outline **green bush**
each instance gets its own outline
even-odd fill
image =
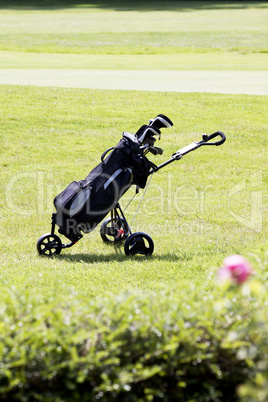
[[[0,310],[0,400],[5,401],[115,401],[203,401],[268,400],[268,343],[267,339],[268,329],[267,311],[268,307],[266,281],[268,275],[263,272],[240,287],[223,288],[215,285],[208,278],[208,289],[202,289],[187,283],[184,289],[170,289],[162,292],[143,295],[139,293],[118,296],[108,295],[105,300],[87,300],[70,289],[69,297],[62,298],[56,295],[39,296],[30,291],[26,294],[19,290],[2,287]]]

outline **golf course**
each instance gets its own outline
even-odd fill
[[[29,1],[0,2],[0,67],[1,207],[0,378],[0,400],[11,401],[264,401],[268,400],[268,183],[267,153],[268,145],[268,2],[186,1],[111,2]],[[172,120],[174,126],[161,129],[161,138],[154,144],[164,150],[162,155],[146,155],[158,166],[178,150],[221,129],[227,139],[221,146],[201,147],[153,174],[147,188],[136,193],[135,185],[125,193],[120,202],[133,232],[145,232],[154,240],[154,253],[150,256],[125,256],[123,243],[109,244],[102,241],[99,226],[76,244],[52,258],[39,256],[35,245],[42,234],[50,233],[54,198],[72,182],[84,179],[101,160],[102,153],[119,142],[124,131],[134,134],[158,114],[164,114]],[[219,281],[218,273],[227,256],[241,255],[251,265],[251,275],[241,284],[235,278]]]

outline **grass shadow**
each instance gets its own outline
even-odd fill
[[[90,264],[108,262],[113,262],[115,261],[120,262],[124,262],[128,261],[130,262],[134,260],[142,263],[145,261],[157,262],[158,261],[174,262],[179,261],[187,261],[192,259],[193,255],[188,254],[183,252],[177,254],[171,253],[165,253],[160,255],[144,256],[140,255],[132,256],[126,256],[123,250],[119,251],[119,249],[112,253],[107,255],[94,253],[92,254],[79,253],[77,254],[61,254],[53,258],[60,260],[73,263],[81,263],[81,262]]]
[[[71,8],[90,8],[109,9],[119,11],[143,11],[162,10],[179,11],[202,10],[229,9],[227,8],[235,9],[258,8],[268,8],[268,4],[262,1],[258,2],[252,1],[243,2],[239,1],[234,2],[230,1],[189,1],[180,1],[174,0],[162,1],[148,0],[145,2],[141,0],[135,0],[127,1],[120,0],[108,1],[94,0],[96,1],[80,0],[78,3],[74,0],[11,0],[7,1],[0,0],[0,9],[44,9],[49,10]]]

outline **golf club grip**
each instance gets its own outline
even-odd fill
[[[221,137],[221,140],[218,141],[214,143],[213,144],[214,145],[218,146],[223,144],[225,142],[226,138],[225,134],[221,131],[218,131],[210,135],[206,135],[203,137],[205,142],[206,142],[206,143],[219,136]],[[212,142],[211,144],[212,146]]]

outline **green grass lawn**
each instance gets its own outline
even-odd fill
[[[49,68],[53,69],[57,68],[66,69],[110,69],[157,70],[237,70],[260,71],[267,70],[267,53],[261,53],[256,55],[255,53],[240,54],[236,52],[224,52],[220,51],[200,53],[194,52],[183,52],[175,54],[115,54],[91,54],[55,53],[42,53],[11,51],[0,51],[0,68]]]
[[[201,94],[143,93],[132,91],[110,91],[2,86],[0,90],[1,114],[1,283],[34,290],[39,293],[67,294],[71,289],[91,297],[109,292],[119,293],[125,291],[138,290],[145,292],[153,290],[160,291],[168,287],[181,288],[192,282],[210,290],[214,285],[212,274],[221,264],[226,255],[237,253],[248,256],[267,244],[268,173],[267,168],[267,120],[265,116],[268,104],[267,97]],[[63,250],[61,255],[54,259],[41,258],[37,255],[36,244],[38,237],[50,231],[50,218],[53,211],[53,198],[73,180],[84,178],[99,161],[103,151],[119,142],[123,130],[134,132],[158,113],[167,114],[175,123],[171,129],[163,130],[160,144],[164,149],[164,155],[151,158],[160,163],[169,158],[172,153],[195,140],[200,140],[203,133],[211,133],[220,129],[226,133],[227,141],[223,146],[202,148],[188,155],[154,175],[138,215],[131,229],[151,234],[155,243],[155,252],[151,258],[126,258],[122,248],[110,247],[103,243],[99,234],[99,226],[71,249]],[[142,191],[136,197],[126,213],[130,224],[142,197]],[[135,192],[131,188],[121,201],[124,207]]]
[[[41,400],[73,395],[79,400],[81,387],[89,393],[95,382],[104,381],[108,397],[122,385],[126,393],[133,386],[133,401],[137,389],[131,379],[136,377],[137,384],[145,387],[146,401],[158,392],[161,398],[172,398],[173,386],[180,387],[181,396],[186,385],[192,400],[200,397],[192,388],[204,383],[205,400],[219,400],[229,386],[229,378],[236,388],[228,394],[263,401],[267,399],[267,340],[265,327],[267,315],[267,283],[268,185],[267,154],[268,145],[267,96],[78,89],[4,85],[0,89],[0,231],[0,265],[2,330],[1,345],[1,394],[15,401],[15,396]],[[78,69],[247,70],[267,70],[268,6],[266,2],[153,2],[109,2],[75,5],[70,1],[69,6],[57,1],[13,1],[3,5],[0,0],[0,68],[65,68]],[[117,144],[123,131],[133,132],[159,113],[165,114],[175,123],[172,128],[163,130],[159,146],[165,150],[163,155],[150,158],[157,164],[165,161],[177,150],[220,129],[227,135],[227,142],[219,147],[202,147],[154,174],[136,219],[131,223],[145,191],[140,191],[125,212],[132,230],[148,233],[154,240],[155,250],[151,257],[125,257],[123,247],[109,246],[102,241],[98,227],[74,246],[52,259],[38,256],[36,245],[38,238],[49,231],[54,197],[72,181],[82,179],[99,163],[102,152]],[[240,288],[218,287],[214,275],[227,255],[240,254],[249,260],[256,271],[256,278]],[[150,357],[166,362],[166,371],[156,371]],[[124,195],[120,203],[124,209],[134,194],[134,187]],[[157,375],[165,383],[163,388],[151,382]],[[98,374],[83,381],[94,365]],[[165,393],[170,375],[172,391]],[[146,349],[152,340],[152,356]],[[127,353],[117,354],[125,344]],[[160,346],[167,331],[169,338]],[[188,374],[197,370],[193,380]],[[133,357],[137,364],[129,364]]]
[[[1,91],[1,184],[2,280],[8,283],[45,292],[57,291],[64,294],[71,287],[92,296],[110,291],[163,289],[167,286],[184,286],[188,280],[211,287],[210,272],[218,267],[226,255],[232,253],[247,253],[265,244],[267,233],[267,117],[267,97],[161,93],[60,89],[2,86]],[[136,2],[128,8],[118,1],[113,7],[101,5],[68,8],[61,5],[43,8],[31,6],[2,7],[0,14],[0,67],[98,68],[169,69],[234,69],[267,70],[267,4],[254,2],[242,6],[223,2],[213,6],[207,2],[151,2],[146,6]],[[36,242],[39,236],[50,230],[50,217],[53,210],[53,199],[71,180],[84,178],[99,161],[103,151],[118,142],[124,130],[134,132],[157,113],[166,113],[174,122],[174,128],[163,132],[162,145],[166,153],[158,159],[160,164],[176,150],[201,137],[201,133],[210,133],[220,129],[226,133],[228,139],[222,148],[202,148],[155,175],[132,229],[147,232],[153,236],[156,251],[151,259],[127,259],[122,249],[109,247],[101,242],[98,228],[71,249],[63,251],[59,258],[52,260],[38,258],[36,250]],[[127,211],[131,222],[142,196],[140,192]],[[123,207],[132,196],[134,190],[130,190],[122,201]]]
[[[150,2],[146,4],[139,2],[131,3],[127,6],[121,2],[117,2],[112,6],[101,4],[65,7],[54,5],[54,7],[8,7],[0,9],[0,67],[21,68],[31,67],[86,68],[93,68],[188,69],[213,69],[267,70],[268,30],[267,26],[268,6],[266,2],[248,2],[244,4],[229,2],[221,2],[215,5],[210,2]]]
[[[64,294],[72,287],[90,296],[133,289],[145,291],[162,289],[168,286],[182,287],[193,281],[209,288],[214,286],[209,274],[218,267],[226,255],[233,253],[248,253],[265,244],[267,235],[267,97],[135,92],[129,91],[109,91],[3,86],[0,93],[1,147],[1,233],[2,279],[5,283],[34,289],[39,292],[58,292]],[[2,7],[0,14],[0,67],[98,68],[169,69],[232,69],[267,70],[267,4],[254,2],[242,6],[223,2],[215,6],[205,2],[182,2],[148,3],[147,7],[138,2],[127,8],[120,2],[114,6],[48,7]],[[202,134],[222,130],[227,134],[227,142],[220,148],[202,148],[155,175],[132,229],[150,233],[156,243],[153,258],[126,259],[122,248],[109,247],[102,243],[98,228],[71,249],[63,251],[58,259],[48,260],[37,257],[36,242],[39,237],[50,230],[50,218],[53,211],[53,198],[72,180],[84,178],[99,161],[103,151],[118,142],[124,130],[134,132],[157,113],[166,113],[174,122],[174,127],[163,132],[161,144],[166,152],[158,160],[160,164],[175,151],[193,141],[201,139]],[[128,208],[127,215],[131,222],[142,196],[142,191]],[[133,194],[134,188],[126,194],[121,203],[124,207]]]

